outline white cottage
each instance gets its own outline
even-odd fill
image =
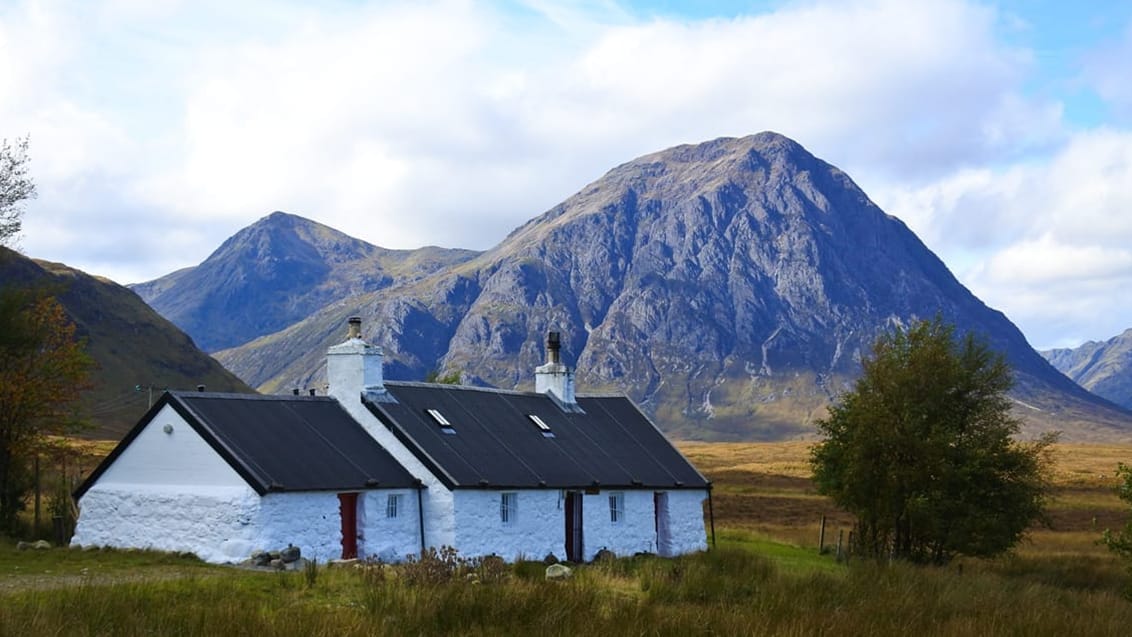
[[[560,362],[556,332],[548,340],[548,363],[537,369],[535,393],[448,385],[383,381],[381,350],[360,339],[360,320],[352,318],[348,340],[328,350],[329,397],[167,393],[77,491],[81,514],[73,543],[193,551],[210,562],[237,561],[255,550],[294,544],[318,560],[358,556],[397,560],[428,547],[453,546],[464,556],[496,554],[510,560],[552,555],[572,561],[591,560],[602,548],[621,555],[642,552],[675,555],[707,548],[702,505],[709,496],[710,484],[626,396],[575,396],[572,371]]]

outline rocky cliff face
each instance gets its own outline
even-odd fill
[[[421,378],[430,369],[461,372],[465,381],[529,389],[548,329],[563,331],[565,357],[577,363],[579,391],[623,390],[650,412],[661,427],[682,437],[717,439],[777,438],[809,433],[812,423],[859,372],[859,358],[881,331],[938,314],[964,329],[981,332],[1012,361],[1017,371],[1019,403],[1032,431],[1054,428],[1073,430],[1076,437],[1127,435],[1129,415],[1079,389],[1032,350],[1020,332],[1001,314],[974,298],[902,223],[877,208],[849,177],[780,134],[765,134],[673,148],[619,166],[560,205],[520,227],[493,250],[418,280],[392,283],[379,294],[363,294],[324,309],[278,333],[216,354],[229,369],[268,392],[320,384],[325,347],[342,338],[341,327],[350,313],[364,316],[368,337],[386,348],[389,378]]]
[[[1132,409],[1132,328],[1105,342],[1088,342],[1075,349],[1056,349],[1042,352],[1042,355],[1067,376],[1091,392],[1128,409]]]
[[[183,269],[156,280],[131,286],[145,301],[194,337],[200,348],[209,351],[231,347],[277,331],[303,319],[329,303],[390,286],[396,282],[412,281],[475,256],[476,252],[428,247],[411,251],[383,249],[304,218],[276,211],[228,239],[199,266]]]

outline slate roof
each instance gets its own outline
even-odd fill
[[[416,487],[419,483],[331,397],[272,396],[194,392],[166,392],[134,428],[76,491],[76,499],[86,491],[165,405],[170,405],[257,493],[299,491],[343,491],[382,488]]]
[[[707,488],[708,482],[671,444],[657,428],[626,396],[577,397],[584,413],[566,413],[550,397],[540,394],[458,386],[386,381],[385,387],[397,402],[366,402],[366,406],[449,488],[651,488],[658,489]],[[435,408],[452,426],[443,428],[426,412]],[[548,426],[554,437],[548,437],[527,415],[536,415]]]

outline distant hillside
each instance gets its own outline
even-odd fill
[[[202,350],[213,351],[239,345],[263,335],[273,333],[303,319],[328,304],[399,283],[414,281],[478,255],[474,251],[428,247],[415,250],[388,250],[370,244],[304,218],[277,211],[233,235],[200,265],[180,270],[155,280],[131,286],[147,303],[191,335]]]
[[[215,391],[253,392],[251,388],[194,345],[191,338],[148,306],[131,290],[110,281],[92,276],[58,263],[31,260],[10,250],[0,248],[0,284],[33,284],[50,286],[76,327],[78,335],[87,340],[89,352],[99,367],[92,375],[93,387],[85,396],[82,404],[96,427],[86,436],[98,438],[120,438],[148,408],[150,385],[154,388],[154,400],[163,389],[191,389],[202,383]]]
[[[1105,342],[1088,342],[1075,349],[1056,349],[1042,352],[1043,356],[1068,377],[1090,391],[1128,409],[1132,409],[1132,328]]]
[[[633,398],[667,431],[681,438],[717,440],[775,439],[812,434],[814,421],[860,372],[859,360],[880,332],[939,314],[962,330],[981,333],[1015,366],[1017,383],[1014,394],[1028,433],[1064,429],[1067,440],[1132,438],[1132,414],[1085,391],[1058,372],[1029,346],[1021,332],[1003,315],[973,296],[902,222],[882,212],[847,175],[780,134],[764,133],[671,148],[618,166],[559,205],[522,226],[492,250],[417,279],[396,281],[380,291],[345,297],[274,333],[216,354],[218,359],[248,382],[268,392],[323,383],[325,347],[342,339],[342,324],[351,313],[364,317],[367,337],[385,347],[390,379],[420,379],[430,370],[460,373],[466,382],[530,389],[548,328],[563,332],[565,357],[578,365],[578,391],[621,391]]]

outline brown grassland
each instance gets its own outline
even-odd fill
[[[190,557],[134,551],[17,551],[12,543],[0,542],[0,635],[400,635],[404,634],[849,635],[1127,635],[1132,628],[1132,604],[1127,597],[1129,574],[1098,542],[1104,529],[1124,525],[1130,512],[1114,493],[1117,462],[1132,462],[1132,446],[1059,444],[1055,452],[1055,494],[1049,505],[1049,526],[1036,528],[1012,554],[992,560],[961,560],[941,568],[842,562],[817,551],[819,520],[825,515],[827,547],[853,522],[815,492],[809,477],[809,443],[683,443],[678,446],[714,484],[713,505],[717,546],[706,553],[669,560],[637,556],[578,567],[570,582],[544,582],[542,564],[533,562],[498,568],[489,565],[425,571],[421,567],[317,568],[291,573],[261,573],[203,564]],[[88,453],[106,453],[96,445]]]

